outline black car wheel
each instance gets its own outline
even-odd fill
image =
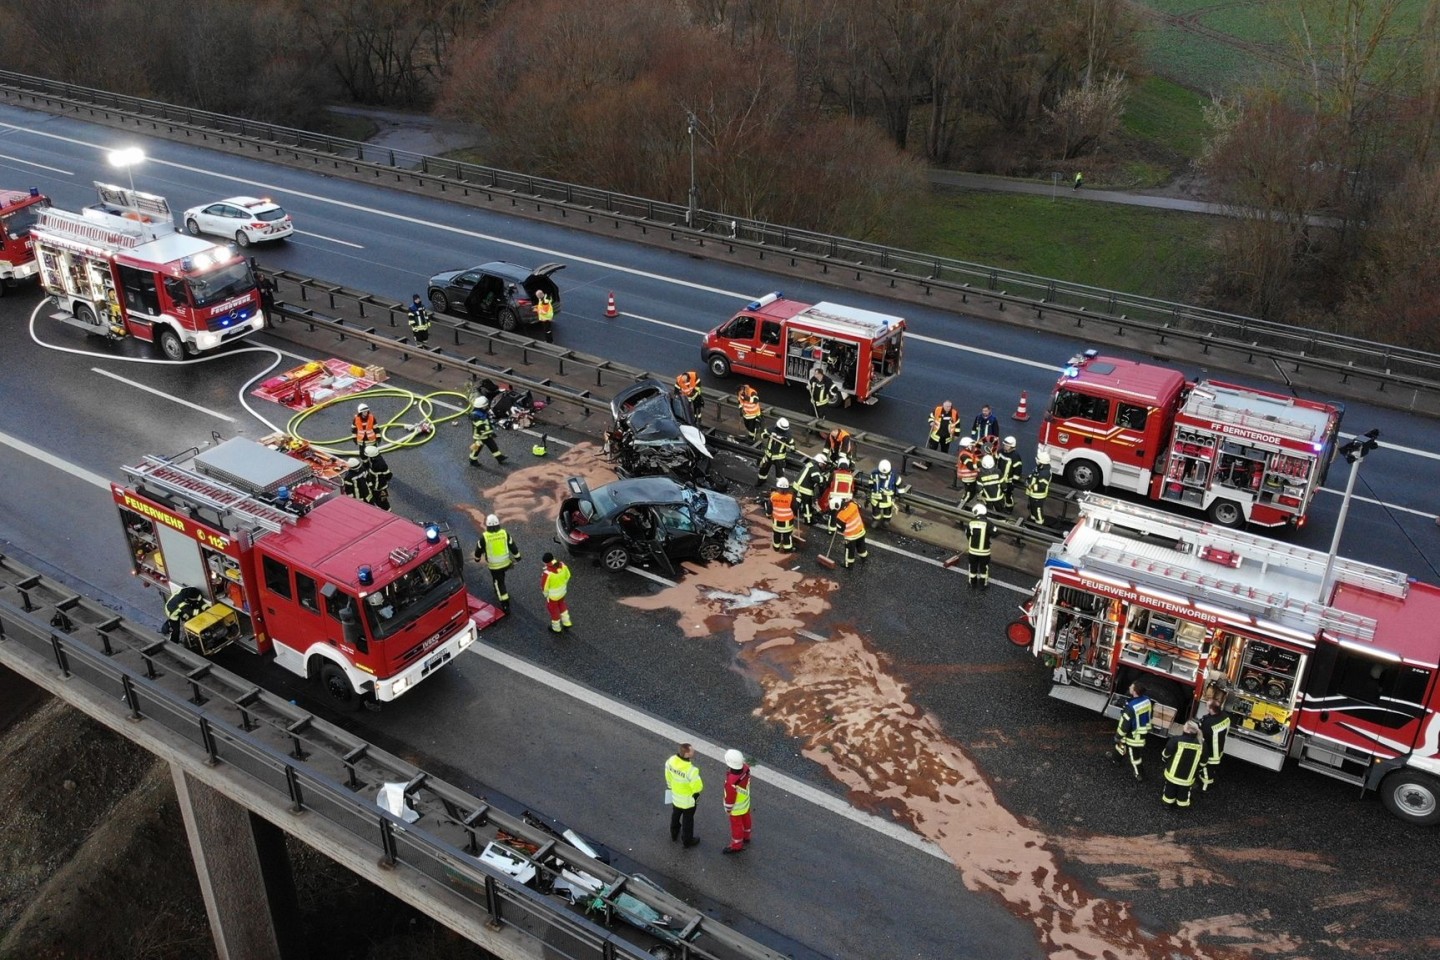
[[[707,563],[712,561],[719,560],[723,555],[723,546],[719,543],[711,541],[707,541],[700,546],[697,552],[697,558],[702,561]]]
[[[448,313],[450,306],[450,302],[447,296],[442,290],[436,289],[429,290],[429,301],[433,312],[440,313]]]
[[[601,564],[604,568],[613,572],[623,570],[631,564],[631,556],[629,550],[621,543],[613,543],[605,548],[601,555]]]
[[[502,309],[498,312],[497,319],[497,324],[502,331],[511,332],[515,331],[519,325],[518,317],[513,309],[507,307]]]

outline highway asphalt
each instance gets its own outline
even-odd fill
[[[1294,769],[1278,775],[1227,763],[1220,786],[1184,816],[1161,808],[1158,784],[1132,785],[1102,760],[1110,723],[1046,697],[1046,671],[1002,638],[1029,583],[1012,574],[986,594],[973,594],[915,543],[887,534],[863,570],[831,576],[814,564],[815,537],[797,564],[757,546],[741,567],[688,572],[679,586],[577,564],[572,636],[551,638],[531,580],[552,535],[551,509],[565,473],[599,471],[593,448],[553,446],[544,462],[529,457],[530,437],[503,436],[514,466],[472,470],[462,464],[463,430],[444,430],[431,445],[393,455],[397,509],[418,518],[444,518],[473,533],[475,513],[499,508],[524,548],[515,615],[488,633],[484,649],[383,711],[340,718],[391,749],[485,794],[560,817],[622,854],[622,863],[796,957],[1232,956],[1421,958],[1439,951],[1431,833],[1414,832],[1344,786]],[[919,438],[928,406],[948,395],[967,413],[988,399],[1004,414],[1018,388],[1043,397],[1061,361],[1082,344],[808,285],[159,141],[142,144],[153,159],[136,171],[137,186],[170,196],[175,209],[235,192],[266,192],[295,212],[303,235],[282,249],[257,251],[263,262],[406,299],[431,271],[494,258],[567,262],[559,341],[668,374],[693,364],[700,331],[726,318],[739,301],[769,289],[907,315],[914,331],[904,377],[876,408],[853,412],[855,424]],[[6,481],[0,500],[0,541],[129,612],[158,621],[159,600],[131,578],[104,482],[141,454],[172,452],[222,435],[268,433],[237,401],[249,378],[302,360],[256,350],[181,368],[151,363],[137,345],[108,346],[29,319],[40,297],[19,291],[0,302],[0,438]],[[1432,579],[1437,557],[1434,425],[1398,412],[1350,404],[1348,428],[1378,427],[1400,446],[1366,460],[1362,490],[1376,501],[1353,507],[1345,552]],[[0,116],[0,177],[21,186],[35,183],[68,208],[87,202],[115,132],[8,108]],[[698,850],[677,852],[666,838],[659,770],[677,734],[702,740],[707,789]],[[757,844],[742,857],[720,857],[719,749],[741,746],[758,762]],[[316,691],[237,651],[222,655],[224,665],[308,703]],[[1303,543],[1327,546],[1337,498],[1325,496]],[[625,315],[609,324],[600,315],[612,289]],[[262,414],[283,423],[283,409],[251,401]]]

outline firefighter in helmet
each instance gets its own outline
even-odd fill
[[[898,497],[911,489],[892,470],[891,462],[887,459],[880,461],[876,470],[871,472],[869,503],[876,523],[888,525],[893,519]]]
[[[366,402],[361,402],[357,404],[352,426],[353,436],[358,450],[362,450],[368,444],[374,444],[379,442],[376,417]]]
[[[1017,448],[1017,442],[1015,436],[1006,436],[1003,440],[999,451],[996,455],[996,462],[1001,471],[1002,496],[1004,509],[1007,514],[1013,513],[1014,505],[1014,489],[1023,482],[1023,462]]]
[[[362,452],[361,465],[369,472],[372,491],[372,503],[386,510],[391,510],[389,488],[394,475],[377,444],[368,444]]]
[[[829,457],[823,450],[811,457],[805,458],[802,464],[799,476],[792,486],[796,496],[796,505],[799,516],[807,524],[814,524],[819,515],[817,495],[826,488],[829,482]]]
[[[1025,489],[1027,501],[1027,518],[1031,523],[1043,527],[1045,523],[1044,506],[1050,492],[1052,476],[1051,471],[1051,459],[1042,451],[1037,457],[1035,469],[1026,480]]]
[[[482,447],[488,449],[498,465],[503,463],[507,458],[505,453],[499,449],[495,439],[495,429],[494,420],[489,410],[489,400],[481,394],[473,400],[470,416],[472,424],[472,442],[469,449],[468,461],[472,467],[479,467],[479,453]]]
[[[1114,736],[1114,754],[1111,758],[1115,762],[1127,760],[1135,780],[1144,780],[1142,752],[1151,728],[1154,706],[1143,684],[1136,682],[1128,687],[1129,697],[1123,706]]]
[[[503,528],[497,515],[489,514],[485,519],[485,529],[474,550],[475,562],[484,562],[489,570],[497,599],[502,610],[507,614],[510,610],[510,598],[506,585],[506,575],[509,569],[522,559],[520,550],[510,534]]]
[[[974,500],[978,493],[978,481],[980,474],[980,455],[975,440],[967,435],[961,439],[956,464],[956,488],[962,490],[961,505]]]
[[[981,458],[979,476],[977,482],[981,502],[990,511],[998,513],[1003,506],[1004,492],[1004,477],[996,458],[987,454]]]
[[[795,497],[788,478],[781,476],[776,479],[775,488],[769,495],[764,504],[764,512],[772,519],[773,548],[778,552],[793,552],[795,548],[793,537],[795,526]]]
[[[773,428],[765,432],[761,455],[758,465],[757,485],[763,484],[773,467],[777,477],[784,477],[788,456],[795,450],[795,442],[790,433],[790,425],[788,419],[782,417],[777,420]]]
[[[164,610],[166,616],[165,629],[169,641],[179,643],[183,641],[183,625],[207,608],[205,594],[194,586],[184,586],[169,597],[165,603]]]
[[[968,567],[968,584],[971,589],[987,589],[989,584],[989,568],[994,531],[994,527],[988,516],[988,512],[984,503],[974,507],[973,516],[966,524]]]

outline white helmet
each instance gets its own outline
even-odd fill
[[[1017,443],[1016,438],[1012,436],[1006,436],[1002,442],[1004,447],[1013,449]]]
[[[823,466],[829,464],[829,457],[827,452],[822,450],[822,451],[816,453],[813,458],[816,463]]]
[[[734,770],[741,770],[745,765],[744,757],[740,750],[733,749],[728,749],[724,756],[725,762],[728,768]]]
[[[351,468],[357,468],[360,466],[360,462],[358,458],[352,457],[346,460],[347,466]]]
[[[357,413],[363,413],[368,412],[369,408],[367,404],[362,402],[357,405]]]
[[[839,467],[847,468],[851,466],[850,458],[845,454],[842,453],[837,457],[836,464]]]
[[[493,514],[486,515],[485,524],[488,529],[497,529],[502,525],[497,515]]]
[[[788,419],[782,417],[776,421],[776,428],[783,431],[789,430],[790,426]]]
[[[777,479],[776,484],[777,489],[782,490],[789,489],[790,483],[787,478],[782,476]]]
[[[988,512],[986,507],[981,503],[973,508],[973,514],[977,517],[982,517],[986,516]]]
[[[488,399],[482,395],[475,398],[472,404],[473,409],[482,410],[488,408]]]
[[[961,439],[960,444],[960,448],[966,448],[974,446],[975,442],[973,438],[968,436]]]
[[[995,465],[995,461],[993,456],[987,454],[982,457],[981,464],[982,469],[992,469]]]
[[[891,472],[892,466],[888,459],[883,459],[879,462],[878,469],[881,474],[888,474]]]
[[[373,444],[367,444],[363,451],[364,456],[368,458],[373,458],[379,455],[379,449],[377,445]]]

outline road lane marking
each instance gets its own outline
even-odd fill
[[[0,159],[8,160],[17,163],[46,170],[68,176],[76,175],[71,171],[35,162],[4,154],[0,154]]]
[[[296,233],[303,236],[311,237],[346,246],[356,249],[365,249],[362,245],[309,231],[301,231],[297,230]]]
[[[92,367],[91,371],[137,389],[168,400],[205,414],[230,423],[236,422],[234,418],[222,413],[172,395],[144,384],[129,379],[97,367]]]
[[[725,748],[680,727],[668,723],[629,705],[576,683],[520,658],[483,643],[471,644],[470,651],[494,663],[610,716],[672,743],[689,741],[700,754],[723,764]],[[788,775],[763,766],[751,765],[752,776],[762,782],[773,785],[798,798],[834,814],[948,863],[952,860],[939,847],[900,824],[857,810],[845,801]]]
[[[0,431],[0,443],[76,478],[108,491],[111,487],[108,480],[83,468],[6,433]]]

